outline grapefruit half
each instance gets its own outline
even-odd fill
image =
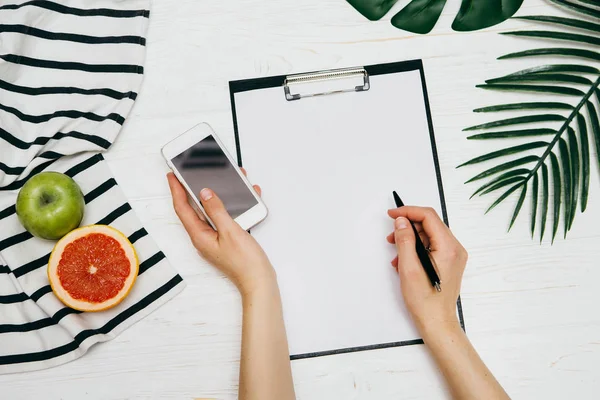
[[[51,287],[56,296],[67,306],[80,311],[100,311],[108,309],[117,305],[128,295],[138,275],[139,263],[135,249],[126,236],[114,228],[104,225],[90,225],[72,231],[57,242],[49,258],[48,275]]]

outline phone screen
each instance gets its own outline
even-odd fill
[[[171,160],[175,167],[196,196],[198,196],[200,191],[205,188],[210,188],[220,197],[232,218],[236,218],[259,203],[250,191],[212,135],[210,135],[181,153]]]

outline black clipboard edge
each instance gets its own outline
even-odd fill
[[[431,143],[432,151],[438,184],[440,203],[442,207],[442,217],[446,225],[450,227],[446,204],[444,188],[443,187],[443,183],[436,142],[431,111],[423,64],[420,59],[420,64],[419,68],[420,72],[425,104]],[[463,315],[462,304],[460,294],[457,300],[457,310],[459,317],[459,321],[462,329],[466,332],[466,330]]]
[[[294,360],[318,357],[332,355],[348,353],[360,351],[374,350],[395,347],[420,344],[424,344],[423,339],[415,339],[411,340],[397,342],[393,342],[375,345],[362,346],[356,347],[352,347],[339,349],[320,352],[297,354],[299,355],[291,355],[289,360]]]
[[[240,168],[243,166],[242,162],[240,141],[239,138],[238,129],[237,116],[234,96],[236,92],[234,88],[234,82],[229,81],[230,98],[232,114],[234,133],[235,142],[237,159],[238,165]]]
[[[420,74],[423,92],[433,158],[436,173],[443,219],[447,226],[450,226],[448,217],[442,178],[434,131],[433,122],[422,59],[363,66],[371,76],[419,70]],[[242,167],[242,158],[234,94],[241,92],[282,86],[287,75],[279,75],[268,77],[230,81],[229,84],[231,105],[238,164]],[[424,343],[421,338],[412,340],[338,349],[319,352],[290,355],[290,360],[302,359],[361,351],[420,344]],[[466,332],[460,295],[457,301],[457,311],[461,328]]]

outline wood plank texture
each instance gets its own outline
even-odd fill
[[[34,373],[0,376],[1,398],[16,399],[236,399],[237,393],[241,322],[240,297],[231,283],[197,256],[172,209],[159,147],[198,122],[208,121],[234,151],[228,80],[421,58],[424,62],[451,226],[471,254],[463,285],[463,303],[467,332],[485,361],[514,399],[566,399],[576,392],[578,398],[594,398],[600,389],[600,315],[599,311],[600,253],[600,180],[596,166],[592,168],[589,205],[584,217],[578,214],[568,240],[557,239],[553,247],[530,240],[527,207],[509,235],[506,231],[515,199],[482,216],[492,197],[467,199],[476,188],[462,183],[483,169],[479,166],[458,169],[454,167],[495,147],[492,141],[467,141],[462,128],[484,122],[489,116],[471,113],[474,108],[528,97],[476,89],[475,84],[537,63],[532,59],[497,61],[496,56],[537,46],[534,39],[500,36],[498,32],[528,27],[527,21],[512,20],[480,32],[456,33],[449,29],[460,2],[450,1],[432,34],[423,37],[397,30],[389,22],[393,12],[378,22],[369,22],[342,0],[213,1],[205,0],[154,0],[151,13],[145,81],[137,103],[118,140],[106,156],[115,175],[145,226],[189,284],[181,295],[110,342],[96,346],[84,357],[67,365]],[[441,399],[450,397],[424,346],[405,347],[296,361],[292,367],[299,399]],[[544,14],[567,15],[543,0],[527,0],[518,15]]]

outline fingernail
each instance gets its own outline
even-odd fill
[[[395,221],[395,228],[398,229],[406,229],[408,226],[408,221],[407,219],[402,217],[398,217]]]
[[[202,189],[200,193],[200,196],[202,200],[206,201],[210,200],[213,196],[213,192],[210,189],[206,188],[204,189]]]

